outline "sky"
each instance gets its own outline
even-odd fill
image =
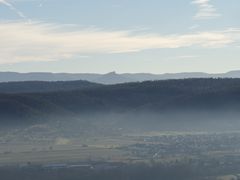
[[[200,72],[217,73],[240,69],[240,0],[234,0],[120,0],[5,0],[0,0],[0,71],[35,72],[60,72],[83,73],[107,73],[113,71],[120,73],[128,72],[133,73],[139,72],[152,73]]]

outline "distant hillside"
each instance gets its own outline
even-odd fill
[[[12,82],[8,82],[0,83],[0,93],[24,93],[43,92],[62,91],[80,90],[81,89],[97,87],[102,86],[102,85],[94,83],[88,82],[89,81],[84,81],[78,80],[80,81],[60,81],[54,82],[40,81]]]
[[[137,73],[130,73],[118,74],[114,72],[112,72],[105,74],[78,73],[73,74],[69,73],[28,73],[5,72],[0,72],[0,82],[24,81],[71,81],[82,80],[89,81],[97,83],[106,84],[114,84],[132,82],[137,82],[157,80],[179,79],[192,78],[240,78],[240,71],[232,71],[227,73],[219,74],[211,74],[199,72],[180,73],[164,74]]]
[[[225,111],[234,111],[238,112],[240,108],[240,79],[187,79],[185,80],[175,80],[153,81],[138,83],[131,83],[115,85],[102,86],[98,86],[85,89],[66,91],[60,91],[40,93],[16,94],[4,94],[0,95],[0,117],[1,119],[9,117],[13,118],[22,119],[52,115],[56,116],[64,114],[73,114],[80,115],[83,113],[91,114],[95,112],[146,112],[144,111],[160,113],[179,111]]]

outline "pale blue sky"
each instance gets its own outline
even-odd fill
[[[240,69],[240,0],[136,0],[21,0],[0,0],[0,71],[14,71],[25,72],[40,71],[63,72],[91,72],[104,73],[112,71],[123,72],[148,72],[155,73],[200,71],[209,72],[222,72]]]

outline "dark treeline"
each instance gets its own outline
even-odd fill
[[[35,166],[17,167],[19,166],[14,167],[10,166],[0,167],[0,175],[1,179],[8,180],[50,180],[97,180],[157,180],[161,179],[166,180],[202,180],[206,179],[211,180],[216,180],[218,176],[222,176],[228,174],[234,174],[238,173],[239,168],[239,164],[230,164],[227,166],[223,166],[217,163],[213,162],[209,164],[205,164],[204,161],[191,161],[177,161],[173,163],[162,163],[154,162],[146,163],[124,164],[117,166],[109,164],[91,168],[82,168],[78,167],[72,168],[46,168],[42,166]]]
[[[42,92],[46,92],[63,91],[67,91],[81,89],[92,88],[102,86],[101,84],[98,84],[86,81],[83,81],[79,80],[81,81],[58,81],[54,82],[40,81],[36,81],[16,82],[6,82],[0,83],[0,93],[25,93]]]
[[[104,86],[98,85],[86,85],[87,82],[83,82],[86,88],[82,87],[81,82],[71,82],[65,83],[61,82],[57,83],[47,83],[47,87],[51,87],[48,93],[42,81],[42,87],[33,82],[31,83],[25,82],[26,88],[30,90],[33,89],[33,93],[22,93],[17,93],[17,89],[22,92],[24,84],[12,84],[16,93],[13,94],[8,93],[0,94],[0,117],[5,118],[16,118],[21,119],[21,117],[25,119],[35,117],[62,114],[80,114],[84,112],[89,112],[103,111],[108,112],[115,111],[122,112],[151,111],[160,113],[163,112],[177,110],[177,111],[188,110],[216,110],[229,110],[238,111],[240,104],[240,79],[187,79],[183,80],[152,81],[139,83],[130,83]],[[68,90],[63,91],[63,87],[67,87]],[[39,89],[40,92],[36,93],[36,88]],[[3,85],[0,84],[0,92]],[[10,83],[8,88],[12,88]]]

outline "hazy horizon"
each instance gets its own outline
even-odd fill
[[[232,70],[216,72],[198,71],[189,71],[165,72],[153,73],[155,72],[141,71],[137,72],[133,71],[114,71],[115,70],[102,72],[88,71],[90,72],[84,71],[76,71],[72,72],[64,71],[43,71],[45,70],[39,71],[4,71],[0,71],[0,73],[18,73],[22,74],[33,73],[45,73],[62,74],[97,74],[104,75],[113,73],[116,74],[151,74],[156,75],[173,74],[190,73],[198,73],[215,74],[225,74],[231,72],[240,72],[240,69],[234,69]]]

